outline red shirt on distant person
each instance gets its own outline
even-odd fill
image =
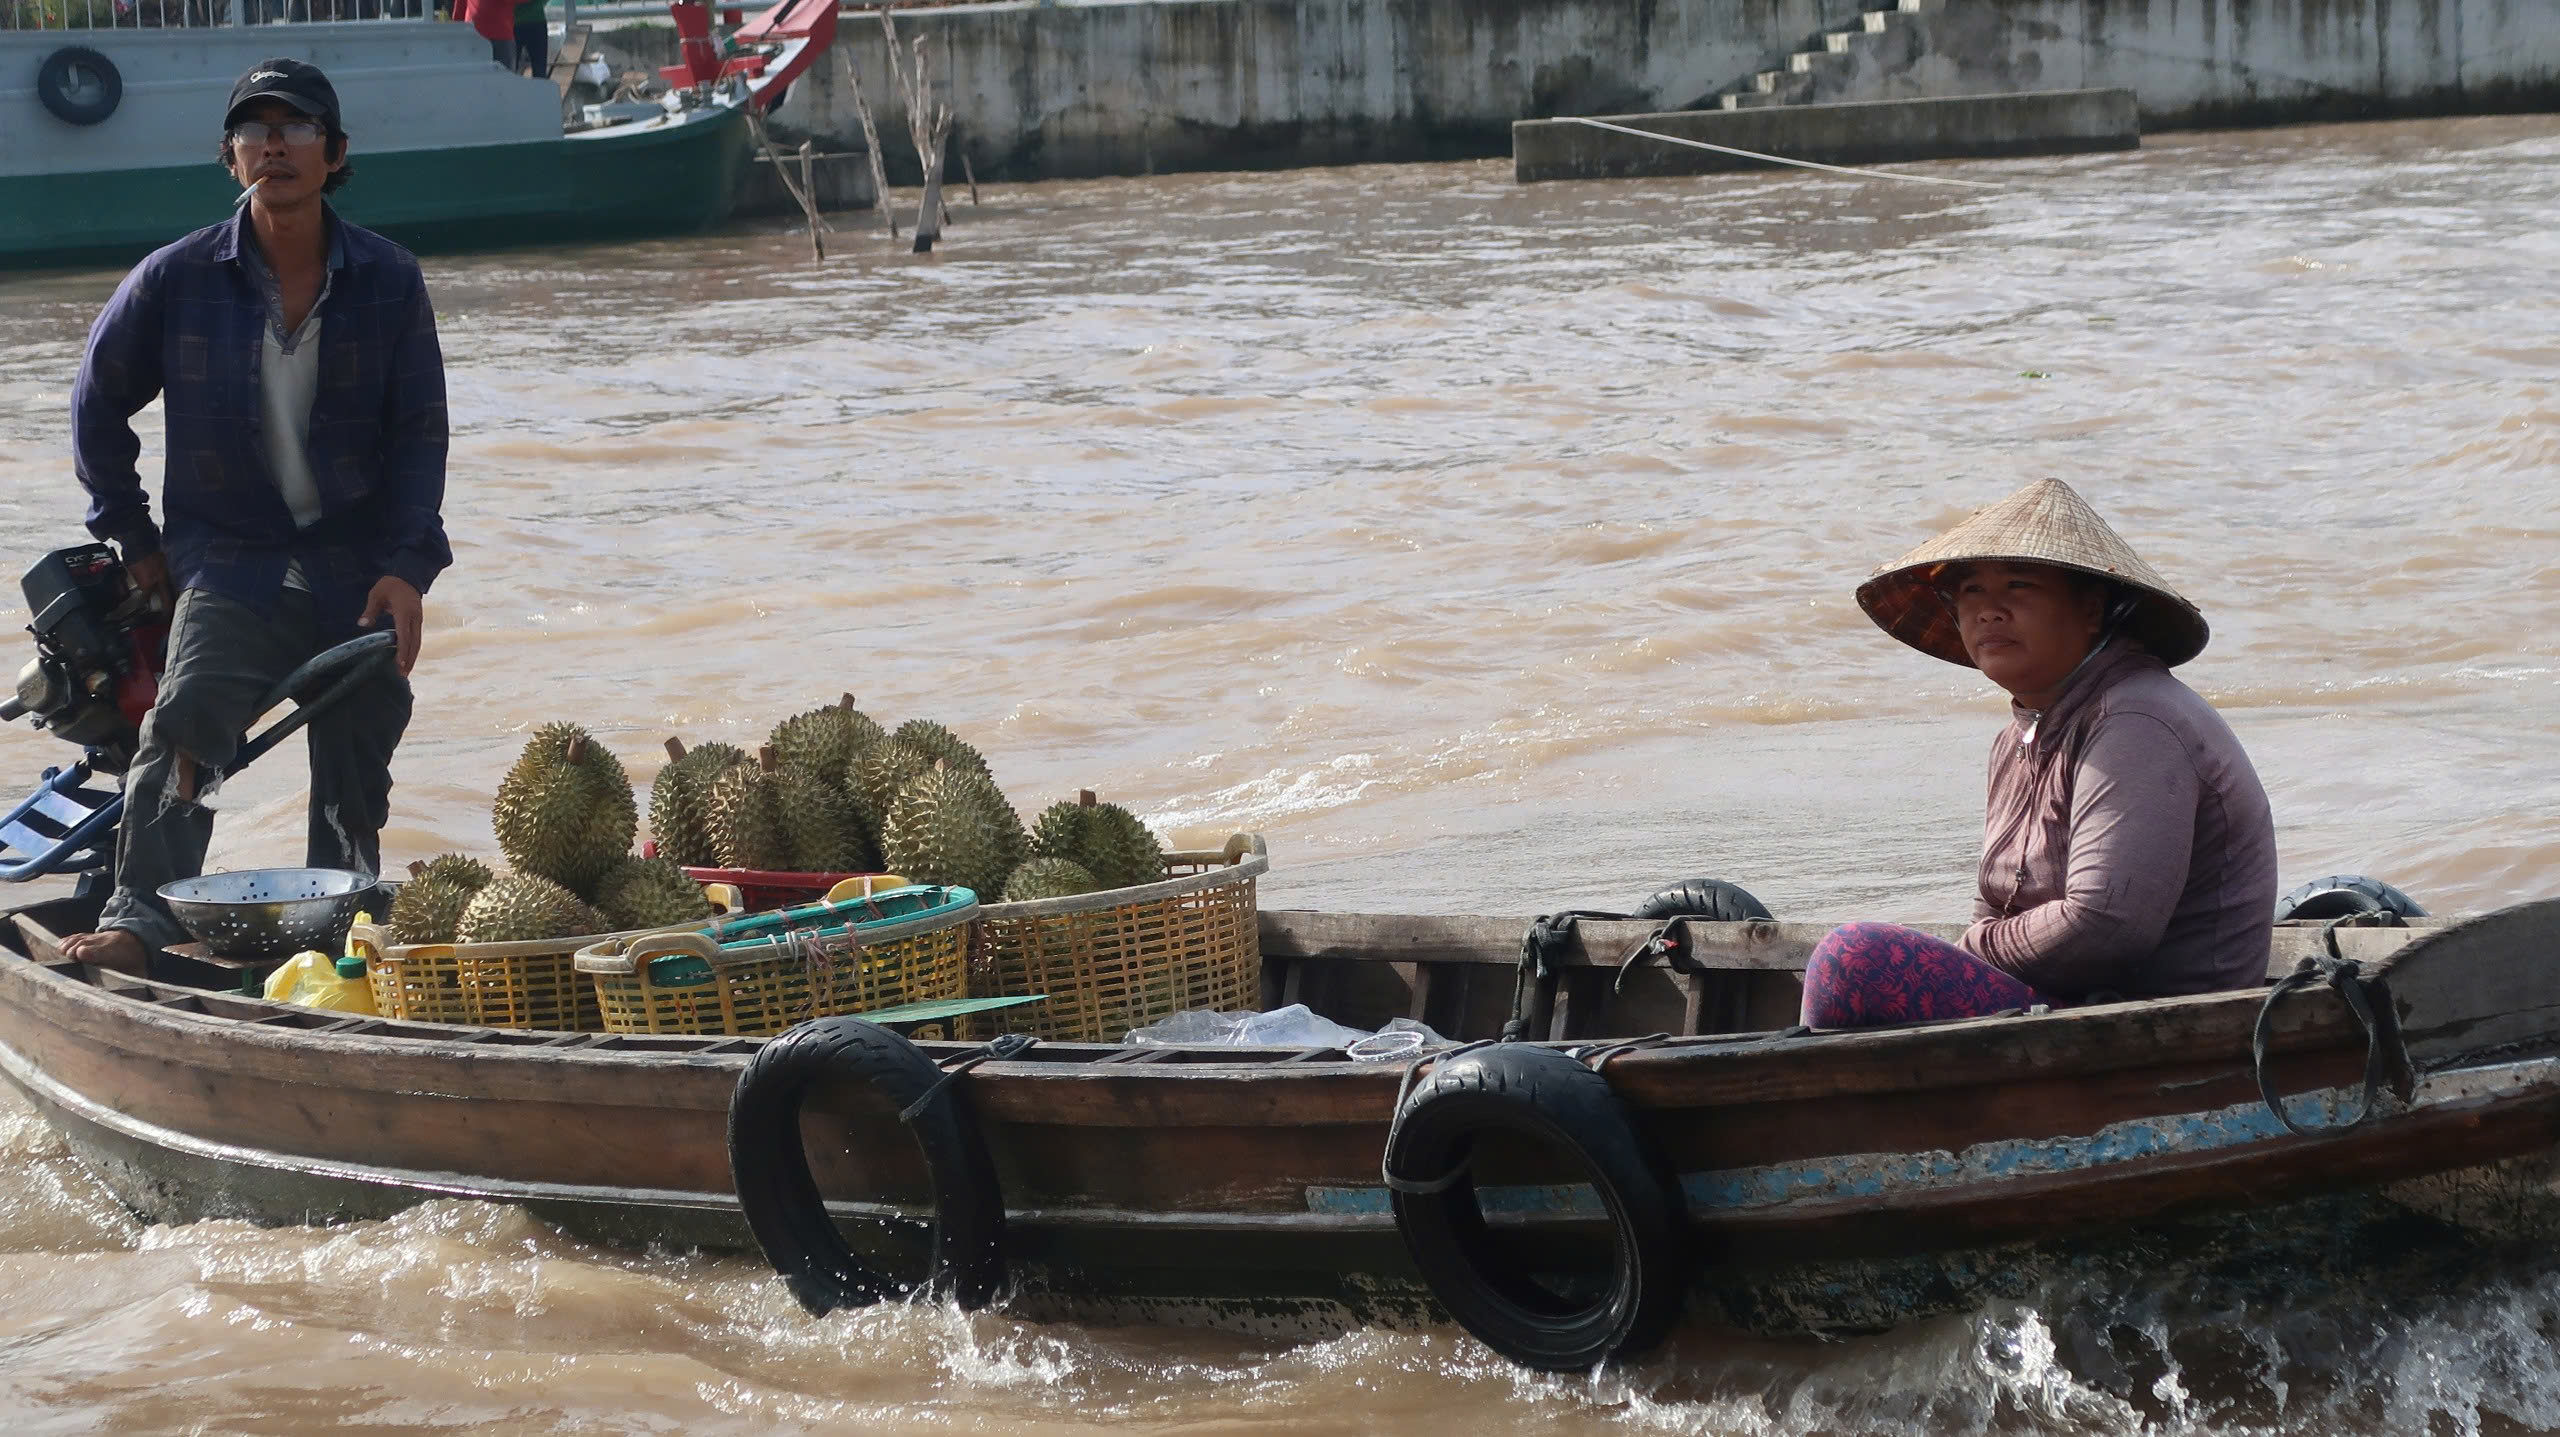
[[[455,0],[454,19],[471,25],[478,34],[493,42],[505,41],[512,45],[514,37],[514,16],[515,0]]]

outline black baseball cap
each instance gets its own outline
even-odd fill
[[[225,117],[225,128],[236,122],[243,107],[256,100],[270,98],[279,100],[322,122],[332,133],[342,129],[338,102],[333,86],[320,69],[302,61],[280,57],[259,61],[236,82]]]

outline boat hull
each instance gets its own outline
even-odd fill
[[[2134,1226],[2267,1210],[2304,1198],[2469,1173],[2525,1174],[2560,1141],[2560,1060],[2504,1037],[2493,1060],[2441,1063],[2364,1125],[2314,1138],[2286,1135],[2256,1099],[2247,1041],[2262,995],[2238,993],[1858,1035],[1763,1035],[1634,1049],[1608,1063],[1613,1088],[1679,1177],[1708,1259],[1692,1307],[1701,1322],[1767,1332],[1871,1327],[1967,1303],[2016,1279],[2026,1243],[2118,1237]],[[0,1066],[123,1200],[154,1221],[342,1222],[445,1197],[510,1202],[599,1241],[729,1248],[746,1243],[725,1162],[725,1108],[755,1041],[518,1033],[347,1018],[0,954]],[[1326,1055],[1046,1046],[972,1070],[960,1089],[987,1133],[1006,1196],[1014,1310],[1028,1317],[1216,1326],[1288,1336],[1430,1319],[1436,1311],[1403,1253],[1377,1172],[1401,1072]],[[895,1261],[916,1257],[924,1172],[894,1119],[851,1093],[819,1091],[803,1124],[816,1178],[858,1244]],[[2334,1003],[2302,999],[2278,1012],[2272,1052],[2301,1115],[2333,1122],[2356,1104],[2363,1038]],[[1478,1173],[1488,1213],[1570,1250],[1595,1231],[1595,1194],[1533,1160]]]
[[[355,176],[331,201],[342,215],[423,253],[695,233],[728,218],[750,150],[744,111],[725,105],[678,118],[567,136],[561,133],[556,92],[545,82],[504,75],[465,27],[424,22],[349,22],[188,31],[107,31],[76,38],[105,52],[125,72],[128,97],[115,115],[95,126],[69,126],[39,108],[31,88],[0,80],[0,111],[13,117],[0,153],[0,269],[124,264],[230,213],[240,188],[214,161],[221,107],[237,68],[229,49],[253,59],[284,49],[328,67],[346,100]],[[0,56],[32,75],[41,56],[67,42],[64,32],[0,34]]]
[[[465,149],[413,150],[360,156],[361,177],[331,201],[340,214],[419,253],[438,253],[700,233],[728,219],[748,152],[744,112],[726,108],[683,126],[572,140],[559,138]],[[0,177],[0,266],[35,268],[128,263],[230,213],[239,187],[208,161],[200,166],[97,174]]]

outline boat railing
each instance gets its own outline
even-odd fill
[[[181,29],[375,20],[410,21],[433,19],[433,0],[0,0],[0,30],[78,31],[83,30]]]

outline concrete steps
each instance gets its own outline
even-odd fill
[[[1888,7],[1864,11],[1857,24],[1822,33],[1815,48],[1789,54],[1782,69],[1759,72],[1717,98],[1722,109],[1735,110],[1787,104],[1811,103],[1859,97],[1843,93],[1854,85],[1855,77],[1879,62],[1909,63],[1909,52],[1922,43],[1914,20],[1938,8],[1943,0],[1893,0]]]

